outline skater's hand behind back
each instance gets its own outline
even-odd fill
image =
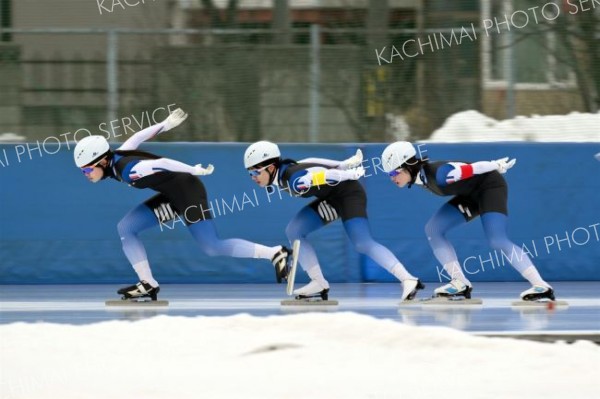
[[[197,164],[194,168],[195,170],[193,174],[195,175],[202,176],[208,175],[212,174],[214,170],[214,166],[210,163],[205,169],[201,164]]]
[[[502,174],[506,173],[509,169],[513,167],[516,162],[516,158],[509,161],[509,157],[505,157],[497,160],[491,161],[496,163],[497,165],[497,171],[501,173]]]
[[[346,179],[349,180],[357,180],[364,176],[365,174],[365,169],[361,166],[351,169],[349,169],[343,172]]]
[[[338,165],[338,169],[344,170],[353,169],[358,167],[362,165],[363,160],[363,156],[362,152],[359,148],[356,152],[356,154],[349,158],[341,162],[339,166]]]

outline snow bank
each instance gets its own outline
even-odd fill
[[[10,143],[21,142],[25,141],[26,137],[13,133],[1,133],[0,136],[0,144],[5,143]]]
[[[113,321],[81,326],[42,323],[32,324],[18,323],[0,326],[1,380],[2,398],[170,398],[261,398],[433,398],[438,399],[450,395],[471,398],[597,398],[600,348],[590,343],[546,344],[508,339],[475,337],[462,332],[446,328],[411,326],[352,313],[308,313],[260,318],[247,315],[190,318],[162,316],[133,322]]]
[[[484,115],[476,111],[471,110],[455,114],[448,118],[442,127],[433,132],[428,142],[474,142],[507,141],[563,142],[600,142],[600,113],[593,114],[573,112],[567,115],[555,115],[543,116],[535,115],[531,117],[518,116],[514,119],[499,121]]]

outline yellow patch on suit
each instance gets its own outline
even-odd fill
[[[312,185],[314,186],[318,186],[326,184],[326,182],[325,171],[320,171],[318,172],[313,172],[312,175]]]

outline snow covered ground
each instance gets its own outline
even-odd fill
[[[514,119],[499,121],[472,110],[458,113],[449,117],[442,126],[433,133],[428,141],[435,142],[475,142],[498,141],[523,141],[546,142],[600,142],[600,113],[593,114],[573,112],[567,115],[551,115],[543,116],[535,115],[531,117],[518,116]]]
[[[588,342],[548,344],[508,339],[477,337],[444,327],[417,327],[357,314],[340,312],[331,314],[309,313],[282,316],[256,317],[244,314],[226,317],[198,317],[192,318],[163,316],[137,321],[112,321],[80,326],[39,323],[17,323],[0,326],[1,398],[10,398],[104,398],[211,398],[312,398],[436,398],[444,397],[479,398],[559,398],[588,399],[598,397],[598,367],[600,363],[600,347]]]

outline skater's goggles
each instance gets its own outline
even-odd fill
[[[388,174],[390,177],[394,177],[400,174],[404,168],[399,168],[389,172]]]
[[[81,168],[82,173],[86,175],[91,174],[94,169],[100,162],[101,160],[92,165],[85,167]]]
[[[258,169],[254,169],[248,170],[248,172],[251,177],[255,177],[260,175],[262,172],[264,170],[273,164],[270,164]]]

